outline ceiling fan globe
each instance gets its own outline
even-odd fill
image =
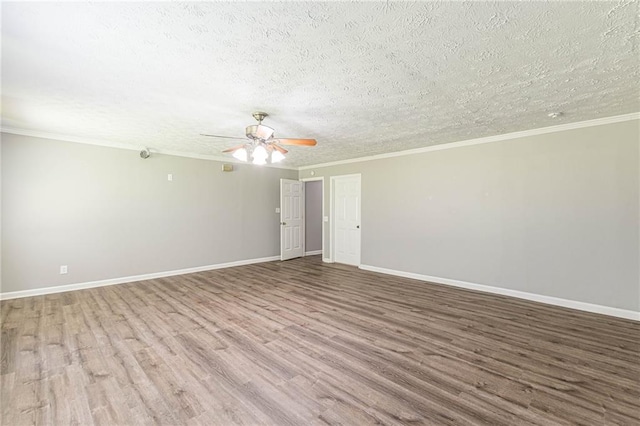
[[[241,161],[245,162],[248,160],[248,156],[247,151],[245,148],[241,148],[233,152],[233,157]]]
[[[252,155],[255,164],[255,160],[262,161],[266,162],[267,157],[268,159],[268,154],[266,149],[265,148],[261,143],[254,148]]]
[[[285,159],[285,156],[280,152],[276,150],[277,151],[273,151],[271,155],[271,163],[276,163],[281,161]]]

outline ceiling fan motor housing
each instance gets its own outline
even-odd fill
[[[273,136],[274,130],[270,127],[259,124],[260,125],[253,125],[247,126],[246,131],[246,135],[249,139],[256,140],[260,140],[264,141],[268,140]]]
[[[257,138],[256,133],[258,125],[250,125],[246,127],[246,136],[251,139],[254,140]]]

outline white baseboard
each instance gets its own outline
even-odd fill
[[[367,265],[360,265],[359,269],[375,272],[441,284],[467,289],[496,294],[514,297],[542,303],[584,311],[612,316],[631,320],[640,321],[640,312],[593,304],[565,299],[531,293],[462,281],[407,272]]]
[[[0,293],[0,300],[6,300],[27,297],[58,293],[91,288],[113,285],[153,279],[185,274],[225,268],[280,260],[280,256],[275,256],[243,260],[211,265],[168,271],[124,277],[102,280],[66,285],[48,287],[12,292]]]
[[[325,258],[323,257],[322,261],[326,263],[333,263],[333,261],[329,258]]]
[[[321,250],[317,250],[313,251],[309,251],[305,252],[305,256],[318,255],[322,254],[323,251]]]

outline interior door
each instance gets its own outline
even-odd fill
[[[348,176],[338,176],[333,178],[333,194],[334,242],[334,262],[356,265],[360,265],[360,246],[361,232],[360,227],[361,217],[360,206],[361,198],[360,191],[361,182],[360,175],[352,175]]]
[[[303,256],[304,252],[304,232],[303,228],[304,206],[304,183],[299,181],[286,179],[280,179],[280,214],[281,230],[280,234],[281,242],[281,260],[285,260]]]

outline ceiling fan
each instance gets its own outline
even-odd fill
[[[302,139],[280,138],[274,137],[274,129],[262,124],[262,120],[269,115],[263,112],[255,112],[251,115],[257,120],[258,125],[250,125],[246,127],[246,137],[250,140],[244,143],[227,149],[221,152],[230,153],[238,160],[247,162],[250,157],[253,164],[263,165],[267,163],[267,159],[271,163],[275,163],[283,160],[288,151],[280,145],[316,146],[317,142],[315,139]],[[245,140],[243,138],[206,134],[200,134],[203,136],[230,139],[236,139]]]

